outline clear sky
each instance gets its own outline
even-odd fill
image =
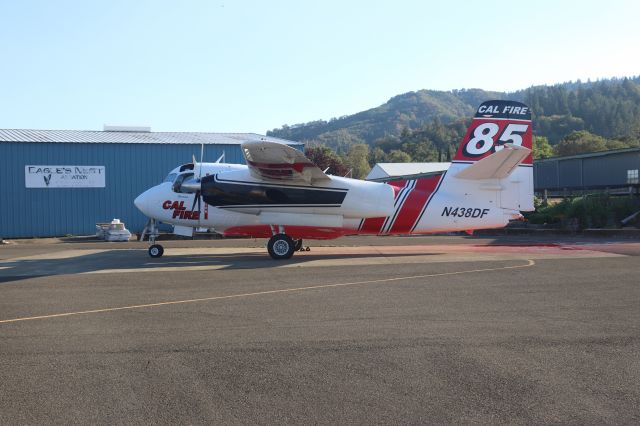
[[[511,91],[535,85],[640,74],[640,4],[637,0],[581,1],[459,1],[422,1],[274,0],[150,1],[136,0],[20,1],[0,0],[0,128],[72,129],[101,130],[103,124],[151,126],[154,131],[264,132],[278,126],[355,113],[382,104],[397,94],[423,89],[447,90],[465,88]]]

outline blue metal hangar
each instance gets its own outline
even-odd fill
[[[640,148],[627,148],[623,149],[604,151],[568,156],[534,160],[534,191],[540,194],[547,192],[551,195],[562,196],[579,193],[582,191],[606,189],[611,192],[620,193],[638,193],[640,186],[639,176],[640,164]]]
[[[0,238],[13,238],[76,235],[89,235],[95,233],[95,224],[118,218],[133,232],[142,231],[147,219],[134,207],[133,200],[146,189],[161,182],[170,170],[181,164],[190,163],[194,155],[199,160],[202,147],[205,162],[214,162],[224,154],[224,163],[245,164],[240,145],[248,140],[264,140],[284,143],[299,149],[305,148],[301,143],[250,133],[152,132],[147,128],[105,127],[105,131],[0,129]]]

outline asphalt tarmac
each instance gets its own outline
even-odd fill
[[[461,237],[357,238],[312,243],[311,251],[296,253],[290,261],[274,261],[267,257],[264,240],[167,241],[164,258],[149,259],[144,243],[27,241],[0,247],[0,424],[393,424],[397,423],[446,424],[640,424],[640,242],[519,237],[483,238]]]

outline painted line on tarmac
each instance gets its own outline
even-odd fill
[[[107,308],[45,315],[0,320],[0,324],[14,323],[18,322],[45,319],[50,319],[64,317],[102,313],[147,308],[212,301],[239,298],[243,298],[283,293],[289,293],[331,288],[335,288],[359,285],[387,283],[416,279],[456,275],[514,269],[531,267],[535,265],[535,260],[528,259],[526,264],[493,268],[489,268],[450,272],[399,277],[341,283],[319,285],[284,289],[270,290],[258,292],[237,294],[230,295],[172,301]]]

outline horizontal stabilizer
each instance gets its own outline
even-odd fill
[[[521,162],[531,153],[530,149],[521,146],[510,144],[504,144],[502,149],[472,164],[455,175],[456,178],[465,179],[487,179],[496,178],[500,179],[505,178],[510,175]]]

